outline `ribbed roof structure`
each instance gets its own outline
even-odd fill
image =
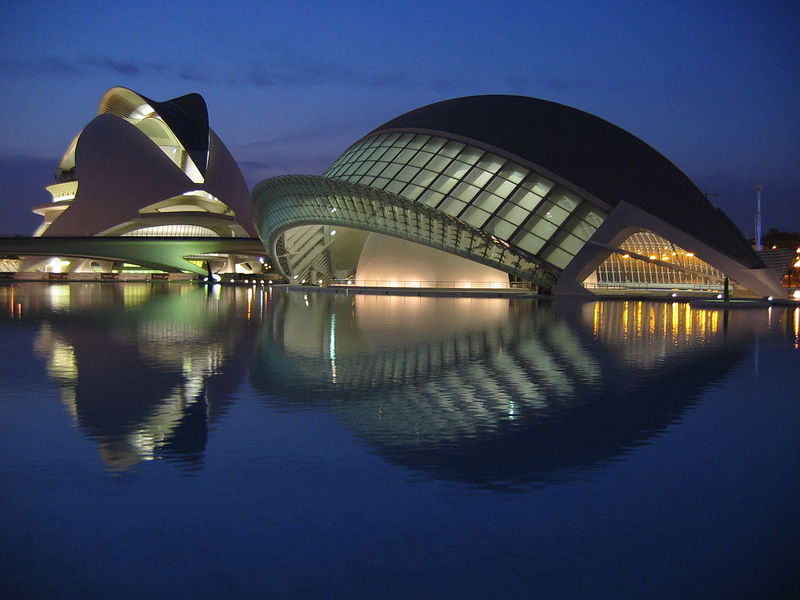
[[[720,211],[712,206],[703,193],[676,166],[646,143],[617,126],[586,112],[546,100],[512,95],[479,95],[446,100],[425,106],[396,117],[373,130],[368,136],[389,131],[422,131],[460,136],[509,153],[548,170],[613,207],[623,200],[643,209],[752,268],[763,268],[763,264],[746,242],[734,224]]]

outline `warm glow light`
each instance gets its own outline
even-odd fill
[[[654,255],[650,255],[649,258],[651,260],[656,260],[657,258],[658,257]]]
[[[688,252],[687,251],[686,256],[691,257],[695,256],[693,252]]]
[[[795,290],[793,294],[793,298],[796,299],[800,300],[800,289],[796,290]]]

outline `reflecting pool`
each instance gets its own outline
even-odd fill
[[[796,557],[800,548],[800,427],[800,307],[724,311],[691,309],[687,303],[451,298],[291,292],[260,287],[198,287],[188,284],[34,283],[0,286],[0,329],[3,351],[0,396],[0,598],[791,598],[797,590]]]

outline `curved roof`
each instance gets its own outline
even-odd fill
[[[713,207],[702,192],[676,166],[646,143],[617,126],[591,114],[553,102],[528,97],[504,95],[482,95],[447,100],[425,106],[396,117],[373,130],[369,135],[391,130],[420,130],[458,136],[495,147],[548,170],[613,206],[625,200],[753,268],[761,268],[763,264],[736,227],[720,210]]]
[[[152,100],[132,90],[122,87],[113,87],[106,92],[100,102],[98,114],[110,113],[127,119],[144,105],[148,105],[157,114],[162,118],[179,140],[201,173],[205,176],[209,146],[209,125],[207,107],[202,96],[196,93],[192,93],[162,102]]]

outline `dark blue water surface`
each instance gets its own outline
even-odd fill
[[[0,596],[11,598],[615,598],[795,598],[800,537],[800,307],[722,311],[695,310],[682,303],[623,301],[586,302],[402,297],[289,292],[239,287],[202,289],[188,284],[38,284],[0,285],[2,350],[0,400]]]

